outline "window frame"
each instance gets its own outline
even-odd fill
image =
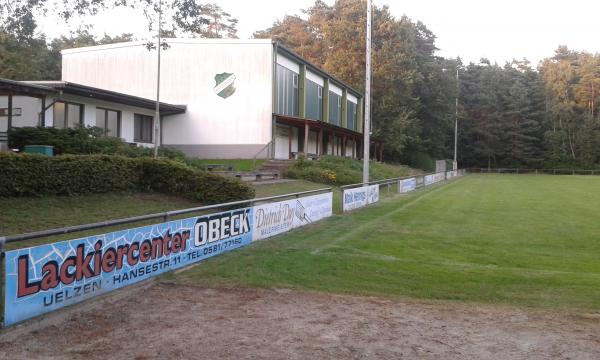
[[[85,124],[84,118],[85,112],[85,104],[69,101],[61,100],[57,100],[52,104],[53,126],[55,128],[57,128],[56,124],[57,124],[56,118],[55,113],[56,115],[55,105],[58,103],[64,104],[64,117],[62,127],[62,129],[69,129],[68,124],[69,105],[79,106],[80,112],[79,124],[80,126]]]
[[[122,111],[103,107],[96,107],[96,111],[101,110],[104,112],[104,132],[103,136],[105,137],[111,137],[120,138],[121,136],[121,112]],[[117,114],[117,132],[116,136],[110,135],[112,136],[109,136],[107,132],[108,128],[108,113],[109,111],[116,112]],[[96,117],[96,126],[98,122],[98,120],[97,115]]]
[[[153,129],[154,121],[154,117],[155,116],[138,113],[134,113],[134,132],[133,136],[134,142],[138,143],[142,143],[151,144],[154,142],[154,136]],[[145,140],[140,137],[138,137],[138,135],[135,130],[135,126],[136,120],[139,117],[143,118],[141,119],[148,118],[151,120],[150,123],[151,130],[150,133],[150,139],[149,141]]]

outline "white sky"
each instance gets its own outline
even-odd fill
[[[583,50],[594,53],[600,52],[600,32],[597,26],[600,13],[600,0],[505,0],[501,1],[469,0],[373,0],[376,5],[388,4],[393,15],[399,17],[405,14],[415,21],[420,20],[438,37],[436,42],[440,56],[453,57],[459,56],[466,62],[478,62],[482,56],[501,64],[514,58],[521,59],[525,57],[535,64],[543,58],[552,56],[556,48],[563,44],[574,50]],[[276,19],[280,19],[286,14],[301,14],[300,10],[310,6],[315,0],[219,0],[205,0],[209,2],[215,2],[239,20],[238,31],[239,38],[249,38],[254,31],[268,28]],[[94,33],[114,35],[129,32],[140,38],[147,37],[147,30],[143,16],[137,15],[130,10],[111,11],[86,20],[94,26]],[[68,32],[66,26],[56,26],[57,20],[48,18],[40,23],[42,30],[52,38]],[[330,5],[334,0],[326,0]]]

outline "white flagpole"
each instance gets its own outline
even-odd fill
[[[370,147],[370,134],[371,128],[370,124],[371,120],[371,113],[370,109],[371,105],[371,28],[372,6],[372,0],[367,0],[367,17],[366,40],[366,70],[365,93],[365,99],[364,124],[363,131],[364,135],[363,146],[363,183],[366,185],[369,181],[369,169]]]

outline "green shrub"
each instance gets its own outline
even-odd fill
[[[145,157],[131,158],[120,156],[98,155],[68,155],[53,157],[31,154],[17,154],[5,153],[0,155],[0,197],[19,196],[68,195],[125,191],[145,191],[184,196],[203,203],[218,203],[253,198],[254,189],[236,179],[223,177],[219,175],[197,171],[182,163],[164,159],[157,160]]]
[[[300,157],[292,167],[288,169],[286,175],[290,178],[302,179],[315,182],[333,185],[345,185],[358,183],[362,181],[362,161],[354,159],[331,156],[322,156],[320,160],[313,161]],[[405,166],[387,164],[370,161],[370,180],[379,180],[407,176],[415,171]]]
[[[229,178],[216,174],[198,171],[182,163],[168,160],[156,160],[149,158],[142,158],[140,161],[142,172],[140,180],[140,188],[144,191],[158,192],[168,194],[180,194],[192,199],[200,201],[204,203],[220,203],[252,198],[254,197],[254,189],[246,184],[234,178]]]
[[[102,129],[95,127],[79,127],[75,129],[59,129],[48,127],[22,127],[20,128],[12,128],[9,132],[9,147],[15,149],[24,150],[26,145],[49,145],[54,147],[54,151],[56,155],[67,154],[96,154],[119,155],[130,157],[152,157],[155,149],[136,146],[125,142],[119,138],[109,138],[103,136]],[[178,150],[161,147],[159,150],[159,156],[180,161],[185,161],[185,154]]]

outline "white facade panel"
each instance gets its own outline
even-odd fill
[[[306,72],[306,78],[321,86],[322,88],[324,85],[324,79],[320,76],[308,70]]]
[[[347,96],[347,100],[355,104],[359,103],[358,102],[358,101],[357,97],[356,97],[350,93],[348,91]]]
[[[279,54],[277,56],[277,63],[282,66],[296,73],[297,74],[299,74],[300,70],[300,65],[297,63]]]
[[[163,144],[168,145],[264,145],[271,141],[272,112],[273,50],[271,42],[263,40],[234,41],[202,41],[179,39],[167,39],[170,48],[162,53],[161,64],[161,101],[173,104],[187,104],[187,113],[167,117],[163,121]],[[155,97],[156,53],[147,50],[143,43],[134,43],[129,45],[103,46],[63,51],[63,80],[152,99]],[[232,85],[228,92],[219,94],[224,85]],[[255,156],[248,153],[247,157]]]
[[[340,96],[342,96],[342,89],[339,87],[331,83],[330,83],[329,87],[329,91],[330,91]]]

